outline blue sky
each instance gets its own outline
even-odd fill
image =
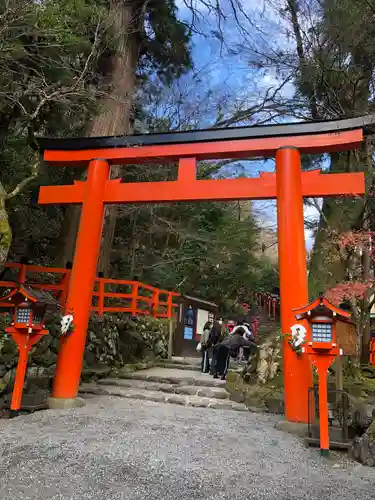
[[[179,86],[187,86],[186,101],[196,100],[200,113],[196,123],[200,128],[211,126],[217,117],[218,113],[231,114],[233,110],[244,109],[258,102],[270,87],[276,88],[280,82],[271,68],[266,71],[254,69],[249,62],[251,56],[246,47],[250,44],[265,45],[280,48],[291,48],[291,42],[286,34],[285,21],[278,16],[277,7],[283,4],[283,0],[273,0],[274,8],[269,8],[265,0],[241,0],[246,12],[241,21],[246,30],[246,41],[238,31],[226,0],[222,0],[221,3],[228,17],[221,27],[226,42],[225,46],[216,38],[214,32],[217,28],[217,20],[214,13],[205,10],[197,25],[203,34],[193,34],[192,46],[194,65],[194,74],[181,79]],[[276,202],[258,201],[253,204],[256,215],[268,228],[276,229]],[[274,161],[260,162],[245,162],[241,164],[241,171],[250,177],[259,175],[259,171],[274,171]],[[179,10],[179,17],[190,22],[191,15],[183,0],[176,0]],[[305,207],[305,219],[313,220],[319,216],[315,208]],[[307,249],[312,247],[313,242],[310,231],[305,231]],[[294,90],[292,85],[288,84],[282,91],[291,94]],[[233,168],[227,168],[226,172],[229,176],[233,172]],[[212,95],[205,97],[208,90],[212,91]],[[249,16],[250,21],[244,18],[245,14]],[[257,30],[251,24],[256,24]],[[196,5],[201,1],[195,0]]]

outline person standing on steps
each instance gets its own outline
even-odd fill
[[[245,339],[243,335],[239,329],[236,332],[229,336],[225,338],[222,342],[217,345],[217,355],[216,362],[213,368],[213,378],[218,378],[220,375],[222,380],[225,380],[229,366],[230,356],[232,352],[236,352],[241,347],[248,347],[253,350],[258,348],[255,342]]]
[[[210,343],[209,345],[210,336],[213,324],[212,321],[208,320],[203,327],[203,331],[201,335],[201,354],[202,358],[201,363],[201,373],[209,373],[210,369],[209,354]]]
[[[219,317],[219,320],[214,320],[209,339],[209,346],[213,348],[212,356],[210,373],[214,375],[216,361],[217,357],[217,348],[220,343],[223,339],[223,319]]]

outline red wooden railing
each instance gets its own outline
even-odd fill
[[[133,316],[144,315],[151,315],[157,318],[172,318],[174,314],[174,309],[179,306],[173,300],[181,294],[160,289],[135,281],[101,278],[97,278],[95,283],[91,310],[97,312],[100,317],[106,312],[115,313],[127,313]],[[61,306],[65,306],[67,298],[71,273],[70,269],[28,265],[17,263],[6,263],[5,267],[16,271],[18,277],[13,281],[0,281],[0,307],[9,307],[9,303],[1,301],[1,295],[5,295],[5,289],[14,288],[20,283],[26,284],[34,288],[48,291],[60,302]]]
[[[272,294],[265,292],[253,292],[253,298],[257,303],[263,312],[267,314],[270,319],[276,320],[277,316],[279,316],[280,302],[280,298]]]

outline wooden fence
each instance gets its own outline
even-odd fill
[[[133,316],[150,315],[156,318],[173,318],[174,310],[179,305],[174,302],[179,293],[160,289],[135,281],[101,278],[97,278],[93,289],[91,310],[101,316],[105,313],[125,313]],[[9,308],[9,303],[1,300],[1,296],[5,296],[5,291],[16,287],[21,283],[37,289],[42,289],[50,292],[60,303],[64,308],[67,298],[71,274],[71,270],[63,268],[46,267],[16,263],[6,263],[5,267],[15,276],[10,280],[0,281],[0,306]]]
[[[255,301],[259,306],[263,312],[267,314],[270,319],[276,320],[277,317],[279,317],[280,309],[280,300],[278,296],[265,292],[254,292],[253,297]]]

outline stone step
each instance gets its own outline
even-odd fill
[[[196,357],[180,357],[174,356],[170,359],[166,359],[165,361],[172,364],[180,366],[181,365],[191,365],[200,366],[201,359],[200,356]]]
[[[194,407],[203,407],[213,409],[231,410],[240,411],[248,411],[245,405],[228,400],[213,398],[202,397],[194,395],[193,396],[181,394],[169,394],[158,391],[154,391],[142,389],[136,389],[126,388],[88,383],[81,385],[80,390],[81,395],[87,394],[100,396],[104,395],[115,396],[125,398],[150,401],[168,403]]]
[[[118,377],[122,379],[129,379],[171,384],[210,387],[218,387],[225,386],[225,381],[218,379],[214,379],[208,374],[202,374],[198,372],[186,370],[161,368],[160,366],[155,368],[129,373],[119,373]]]
[[[198,365],[184,364],[180,364],[169,362],[158,362],[155,366],[170,369],[174,369],[178,368],[179,370],[183,370],[200,371],[200,366]]]
[[[102,379],[97,382],[98,385],[111,386],[141,390],[139,389],[150,391],[158,391],[166,393],[170,393],[204,397],[222,399],[229,399],[229,394],[224,387],[210,387],[173,384],[162,383],[137,380],[129,380],[114,378],[108,378],[106,379]]]

